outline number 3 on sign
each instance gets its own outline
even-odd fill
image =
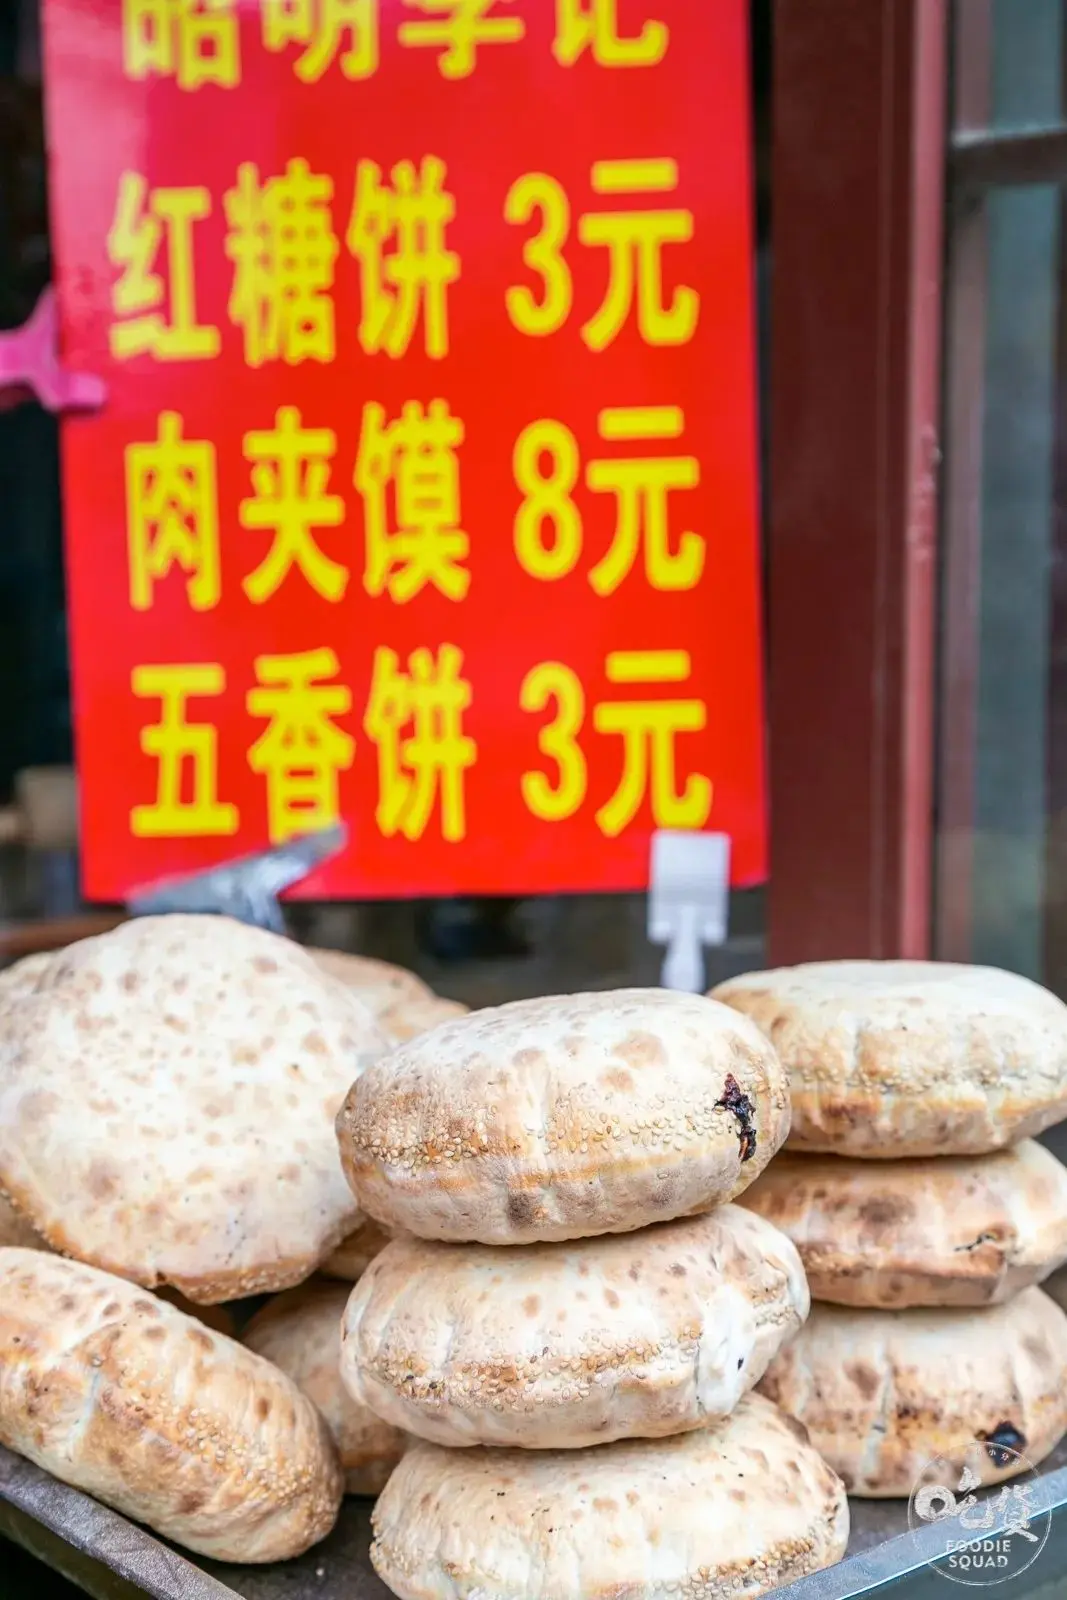
[[[585,695],[580,681],[571,669],[558,662],[545,662],[531,669],[523,680],[520,696],[521,709],[528,712],[541,712],[554,700],[556,714],[538,733],[538,746],[543,756],[554,762],[558,770],[558,780],[554,788],[543,772],[530,770],[521,776],[521,789],[526,805],[532,814],[546,821],[560,821],[572,816],[581,806],[587,790],[587,764],[577,740],[585,716]]]

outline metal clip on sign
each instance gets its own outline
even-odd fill
[[[34,397],[45,409],[54,413],[99,409],[106,397],[104,382],[93,375],[67,371],[60,363],[55,295],[49,287],[42,294],[28,321],[19,328],[0,333],[0,410],[5,410]]]
[[[318,865],[342,851],[349,837],[343,824],[299,838],[277,847],[253,854],[191,876],[167,880],[134,892],[126,902],[132,916],[161,915],[177,912],[222,915],[277,933],[286,932],[279,897],[284,890],[306,877]]]

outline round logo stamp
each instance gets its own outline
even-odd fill
[[[1007,1425],[991,1434],[929,1461],[919,1474],[908,1503],[909,1526],[914,1530],[935,1523],[946,1523],[947,1551],[931,1565],[949,1580],[970,1586],[990,1586],[1014,1579],[1032,1565],[1044,1547],[1051,1525],[1051,1510],[1037,1505],[1038,1472],[1016,1446],[1024,1441]],[[1014,1473],[1011,1480],[981,1487],[991,1468]]]

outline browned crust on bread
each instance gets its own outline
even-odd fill
[[[698,997],[639,990],[528,1001],[475,1012],[396,1049],[354,1085],[337,1120],[343,1167],[362,1209],[386,1226],[426,1237],[500,1244],[571,1238],[631,1229],[704,1209],[739,1194],[767,1164],[788,1129],[788,1087],[776,1055],[751,1025]]]
[[[772,1362],[759,1390],[802,1421],[814,1445],[856,1496],[872,1498],[908,1496],[927,1462],[1010,1428],[1022,1455],[1035,1466],[1055,1447],[1067,1427],[1067,1316],[1038,1288],[1029,1288],[1006,1305],[971,1311],[935,1310],[886,1311],[814,1305],[808,1323]],[[989,1454],[982,1463],[983,1482],[993,1482],[1015,1475],[1020,1465]]]
[[[739,1202],[783,1230],[798,1247],[815,1300],[862,1307],[973,1306],[1001,1303],[1050,1274],[1067,1259],[1067,1169],[1042,1145],[1028,1140],[1008,1150],[977,1157],[912,1158],[881,1162],[783,1152]]]
[[[190,1549],[220,1560],[268,1563],[297,1555],[328,1533],[336,1517],[343,1487],[335,1453],[319,1414],[284,1375],[239,1345],[128,1282],[50,1254],[0,1248],[0,1441],[57,1476]]]

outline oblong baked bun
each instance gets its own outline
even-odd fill
[[[712,996],[751,1017],[774,1043],[789,1075],[792,1099],[791,1149],[865,1157],[931,1156],[981,1154],[1032,1137],[1067,1115],[1067,1005],[1028,978],[994,969],[935,962],[834,961],[746,974],[716,987]]]
[[[289,1285],[306,1277],[360,1220],[337,1157],[334,1118],[350,1083],[389,1043],[364,1005],[291,941],[220,917],[179,915],[134,920],[55,955],[30,994],[0,1015],[0,1188],[51,1247],[151,1287],[167,1281],[196,1302],[222,1301]]]
[[[58,1477],[191,1550],[224,1562],[263,1563],[294,1557],[325,1536],[333,1526],[342,1496],[342,1477],[332,1442],[320,1415],[292,1382],[272,1365],[135,1285],[75,1262],[42,1252],[0,1248],[0,1442]]]
[[[372,1259],[383,1249],[393,1236],[391,1232],[372,1220],[367,1218],[359,1227],[349,1234],[322,1264],[319,1270],[323,1276],[353,1283],[360,1278]]]
[[[402,1453],[406,1442],[403,1435],[351,1396],[342,1382],[339,1369],[342,1319],[350,1290],[344,1284],[313,1280],[271,1299],[244,1328],[243,1343],[286,1373],[319,1411],[331,1432],[344,1473],[347,1495],[377,1496]]]
[[[1033,1286],[1002,1306],[967,1311],[855,1309],[816,1304],[798,1337],[773,1360],[759,1390],[803,1422],[813,1443],[856,1496],[872,1498],[910,1496],[923,1467],[934,1458],[988,1440],[992,1447],[984,1463],[983,1482],[1012,1477],[1019,1467],[995,1449],[1001,1443],[1036,1465],[1050,1453],[1067,1429],[1067,1315],[1041,1290]]]
[[[972,1306],[1000,1303],[1048,1276],[1067,1260],[1067,1168],[1040,1144],[1030,1139],[1009,1149],[975,1157],[905,1158],[892,1162],[782,1152],[740,1201],[782,1230],[798,1247],[813,1299],[844,1305],[888,1308]]]
[[[629,1234],[509,1248],[397,1238],[373,1260],[352,1293],[344,1318],[340,1374],[353,1397],[397,1426],[441,1445],[489,1444],[533,1448],[576,1448],[628,1437],[658,1437],[697,1427],[731,1412],[807,1315],[810,1301],[799,1257],[786,1237],[754,1214],[727,1204],[703,1216],[664,1223]]]
[[[756,1597],[840,1560],[848,1541],[849,1515],[844,1489],[793,1421],[756,1395],[748,1395],[729,1420],[667,1439],[618,1442],[586,1451],[539,1452],[485,1449],[454,1451],[424,1442],[413,1443],[380,1496],[372,1516],[371,1563],[399,1600],[449,1600],[458,1594],[491,1594],[495,1600],[573,1600],[574,1596],[625,1596],[627,1600],[662,1600],[671,1595]]]
[[[428,1238],[501,1244],[567,1239],[633,1229],[701,1210],[735,1197],[762,1171],[789,1131],[788,1085],[775,1051],[750,1021],[704,997],[640,989],[528,1000],[477,1011],[399,1046],[355,1083],[338,1117],[338,1137],[346,1174],[363,1211],[390,1228]]]

